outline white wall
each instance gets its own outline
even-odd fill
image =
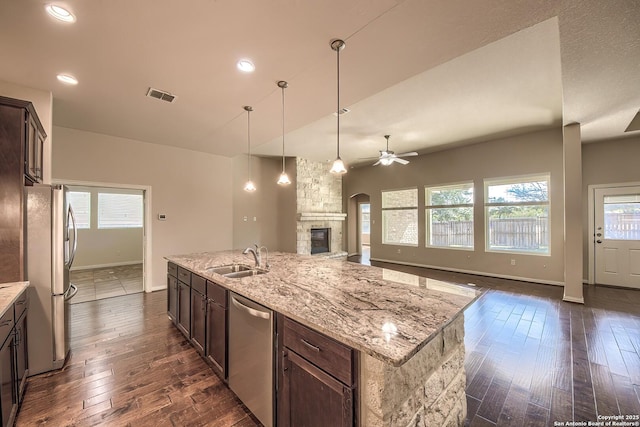
[[[3,96],[32,102],[39,118],[47,135],[47,138],[43,147],[43,183],[51,183],[51,164],[53,140],[52,123],[52,106],[53,98],[51,92],[40,90],[18,85],[0,80],[0,95]]]
[[[151,286],[155,289],[165,288],[166,284],[166,255],[187,253],[211,250],[224,250],[232,248],[232,160],[219,156],[61,127],[54,127],[56,142],[53,152],[53,178],[57,181],[76,181],[98,183],[121,184],[151,187],[151,209],[152,220],[146,231],[151,234],[152,265],[145,268],[152,273]],[[167,221],[156,220],[159,213],[167,214]]]
[[[440,151],[410,159],[410,164],[403,166],[395,164],[389,167],[366,167],[351,169],[343,178],[345,204],[348,208],[348,198],[361,193],[370,195],[371,211],[371,258],[439,268],[535,281],[545,283],[562,284],[564,280],[563,231],[563,142],[561,129],[554,129]],[[418,209],[418,222],[420,238],[418,247],[387,245],[382,244],[381,231],[381,190],[387,190],[417,187],[419,200],[424,201],[424,186],[473,181],[475,186],[474,233],[475,249],[471,251],[425,247],[425,212]],[[485,252],[483,193],[483,179],[508,177],[549,172],[551,177],[550,192],[551,239],[549,256]],[[517,265],[511,264],[512,258]]]
[[[98,228],[98,193],[136,194],[140,195],[144,192],[140,190],[94,187],[70,186],[70,190],[90,193],[91,200],[90,213],[90,228],[82,228],[78,230],[78,246],[72,270],[143,263],[143,228]]]

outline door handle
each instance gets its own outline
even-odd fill
[[[597,242],[595,243],[601,244],[602,242],[603,241],[599,239],[595,241]]]

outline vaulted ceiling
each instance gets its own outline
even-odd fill
[[[228,156],[246,153],[247,121],[243,105],[252,105],[251,140],[256,154],[280,155],[282,141],[281,92],[275,82],[286,79],[286,154],[322,161],[336,157],[336,54],[330,47],[331,38],[343,38],[347,46],[340,54],[341,76],[341,106],[352,110],[341,117],[341,156],[352,165],[384,148],[384,134],[390,134],[393,151],[426,151],[575,122],[581,123],[583,141],[590,142],[639,134],[624,131],[640,108],[640,3],[635,0],[471,0],[326,0],[315,2],[300,0],[191,0],[185,3],[166,0],[60,1],[78,17],[73,25],[54,21],[45,13],[45,1],[4,0],[0,15],[0,80],[53,92],[55,125]],[[145,96],[150,86],[178,95],[174,103],[165,103]],[[234,68],[237,60],[247,57],[256,64],[256,72],[247,75]],[[71,73],[79,79],[78,86],[65,86],[56,80],[57,73]]]

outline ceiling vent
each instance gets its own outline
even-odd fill
[[[150,87],[146,95],[147,97],[151,97],[157,99],[171,103],[173,103],[177,97],[177,96],[174,95],[168,92],[156,89]]]

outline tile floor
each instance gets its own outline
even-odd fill
[[[71,301],[71,304],[75,304],[90,301],[142,292],[143,290],[143,271],[142,264],[131,265],[72,271],[70,274],[70,281],[78,287],[78,292]]]

